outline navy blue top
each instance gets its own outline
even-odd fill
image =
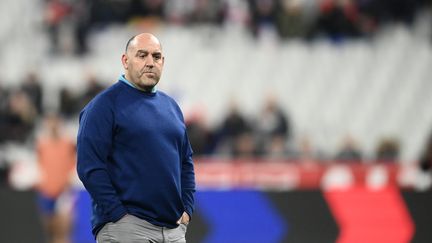
[[[183,116],[179,107],[174,100],[161,91],[149,93],[138,90],[121,81],[119,81],[95,97],[81,112],[77,143],[77,150],[78,162],[77,169],[79,177],[90,194],[92,199],[93,212],[92,223],[94,236],[108,222],[115,222],[127,213],[148,221],[154,225],[172,228],[178,227],[176,223],[184,211],[192,215],[194,208],[194,198],[195,186],[192,151],[186,132]]]

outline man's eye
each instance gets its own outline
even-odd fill
[[[157,56],[159,55],[153,57],[155,58],[153,59],[157,60],[161,59],[161,56]]]

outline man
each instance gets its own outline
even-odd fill
[[[127,43],[125,52],[122,56],[122,62],[125,72],[116,83],[95,97],[81,112],[77,143],[78,147],[78,164],[77,168],[79,176],[92,198],[93,206],[92,231],[99,243],[106,242],[186,242],[185,238],[186,228],[194,209],[194,199],[195,185],[192,152],[181,111],[175,101],[164,93],[155,89],[163,70],[164,58],[159,40],[151,34],[145,33],[132,37]]]
[[[40,175],[40,179],[37,185],[38,196],[37,199],[40,211],[49,242],[58,243],[63,243],[70,242],[69,237],[71,222],[70,211],[73,205],[72,200],[64,200],[73,198],[74,194],[70,188],[70,180],[74,174],[76,157],[75,144],[73,140],[64,133],[64,129],[61,118],[56,114],[46,114],[44,121],[44,131],[37,138],[37,151],[38,167]]]

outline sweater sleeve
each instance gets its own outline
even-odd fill
[[[114,127],[114,122],[113,113],[109,104],[100,99],[96,99],[80,113],[80,123],[77,141],[77,171],[80,179],[91,196],[96,206],[96,210],[99,210],[106,219],[114,223],[127,213],[126,209],[121,202],[112,183],[106,168],[111,147]]]
[[[185,135],[183,143],[183,151],[181,178],[182,198],[185,210],[187,214],[191,217],[194,210],[194,202],[195,184],[195,180],[194,167],[192,157],[193,152],[186,132],[185,131]]]

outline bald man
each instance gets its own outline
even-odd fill
[[[164,58],[160,41],[152,34],[144,33],[132,37],[128,42],[121,59],[125,74],[120,76],[118,82],[96,96],[81,112],[77,143],[78,164],[77,168],[78,174],[85,187],[91,195],[93,208],[92,231],[98,243],[109,242],[185,242],[186,229],[194,209],[195,180],[191,146],[186,131],[182,113],[176,102],[166,94],[155,89],[163,72]]]

